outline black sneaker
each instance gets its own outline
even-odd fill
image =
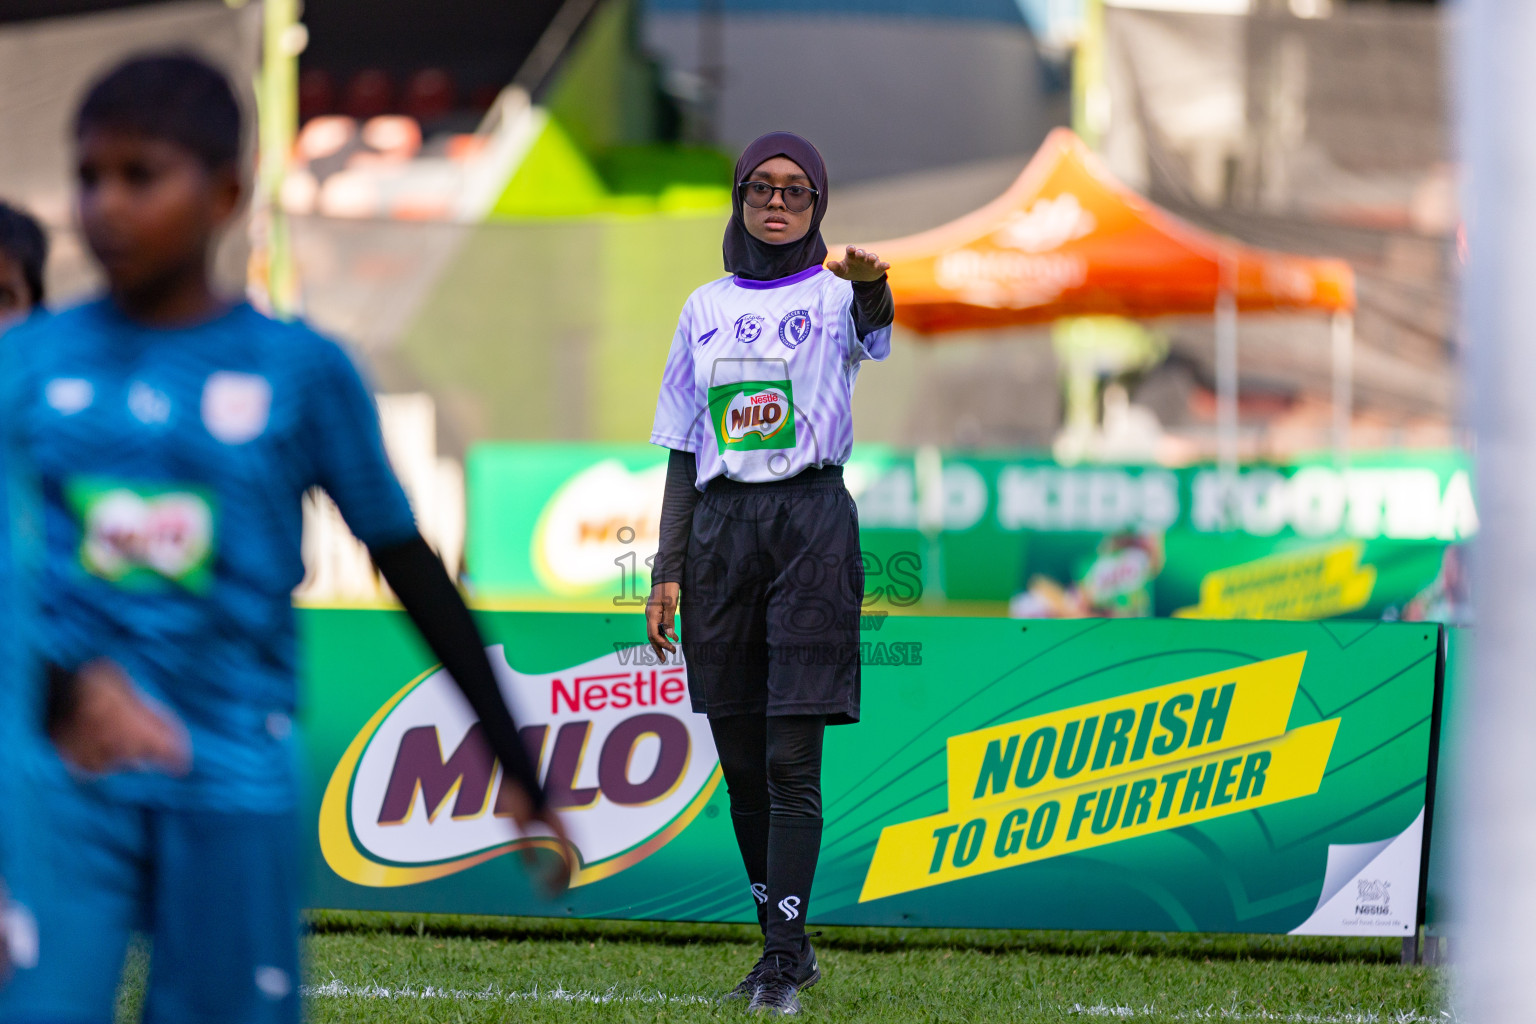
[[[765,954],[759,959],[741,982],[733,989],[721,997],[721,1001],[730,1001],[740,999],[750,1000],[755,996],[764,976],[768,972],[771,962]]]
[[[799,990],[793,969],[783,970],[775,966],[766,972],[748,1006],[749,1012],[773,1015],[786,1015],[797,1014],[802,1010],[798,995]]]
[[[805,953],[798,965],[795,975],[797,991],[802,991],[817,983],[821,978],[821,973],[814,949],[807,939]]]
[[[793,965],[785,965],[776,957],[773,962],[766,970],[748,1007],[749,1012],[761,1012],[773,1015],[787,1015],[800,1013],[801,1009],[798,993],[819,981],[821,974],[814,950],[807,941],[805,956]]]

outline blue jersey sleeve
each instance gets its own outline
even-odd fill
[[[319,375],[309,403],[315,449],[316,482],[332,497],[353,534],[369,548],[385,547],[412,539],[418,533],[410,505],[385,453],[375,403],[357,370],[338,344],[321,339],[319,343]]]

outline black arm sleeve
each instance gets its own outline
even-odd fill
[[[506,771],[525,790],[536,811],[545,809],[546,799],[512,716],[498,688],[479,629],[442,564],[423,538],[419,536],[405,542],[369,551],[376,566],[392,588],[429,648],[451,675],[481,721],[492,750]]]
[[[701,495],[694,485],[697,474],[695,453],[675,450],[670,450],[660,522],[660,539],[651,574],[652,585],[668,582],[681,583],[692,525],[694,509]]]
[[[861,340],[874,331],[891,324],[894,319],[894,302],[886,274],[872,282],[853,282],[853,315],[857,337]]]

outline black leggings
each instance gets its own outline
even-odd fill
[[[822,809],[820,782],[825,716],[765,716],[759,713],[709,719],[710,725],[728,789],[732,812],[739,815],[765,813],[786,817],[820,818]]]
[[[766,716],[760,713],[709,719],[730,799],[732,822],[765,942],[764,956],[786,964],[802,962],[807,954],[805,927],[822,832],[820,777],[826,716]]]

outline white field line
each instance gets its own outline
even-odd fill
[[[587,990],[570,990],[558,985],[553,988],[509,991],[496,986],[475,990],[452,989],[433,986],[383,986],[375,984],[352,985],[332,977],[327,983],[303,985],[300,992],[307,998],[361,998],[387,1000],[435,1000],[456,1001],[593,1003],[708,1004],[714,1001],[703,996],[675,995],[658,992],[625,992],[615,989],[599,992]]]
[[[1455,1024],[1455,1019],[1448,1011],[1435,1015],[1426,1015],[1413,1011],[1366,1011],[1334,1014],[1282,1013],[1267,1011],[1246,1011],[1213,1008],[1180,1012],[1160,1011],[1151,1006],[1136,1007],[1101,1004],[1090,1006],[1074,1004],[1068,1011],[1072,1015],[1128,1020],[1138,1018],[1160,1017],[1166,1019],[1201,1021],[1270,1022],[1274,1024]]]
[[[436,1000],[459,1002],[542,1002],[590,1004],[627,1003],[685,1005],[713,1004],[716,1000],[699,995],[679,995],[655,992],[571,990],[558,985],[551,989],[506,990],[494,985],[476,991],[429,986],[383,986],[375,984],[351,985],[334,977],[325,983],[304,985],[301,993],[307,998],[361,998],[391,1001]],[[1068,1015],[1123,1020],[1155,1017],[1178,1020],[1203,1021],[1260,1022],[1267,1024],[1454,1024],[1451,1014],[1426,1015],[1411,1011],[1384,1012],[1368,1011],[1334,1014],[1284,1013],[1211,1009],[1174,1012],[1160,1011],[1151,1006],[1134,1007],[1103,1004],[1092,1005],[1074,1004],[1065,1010]]]

